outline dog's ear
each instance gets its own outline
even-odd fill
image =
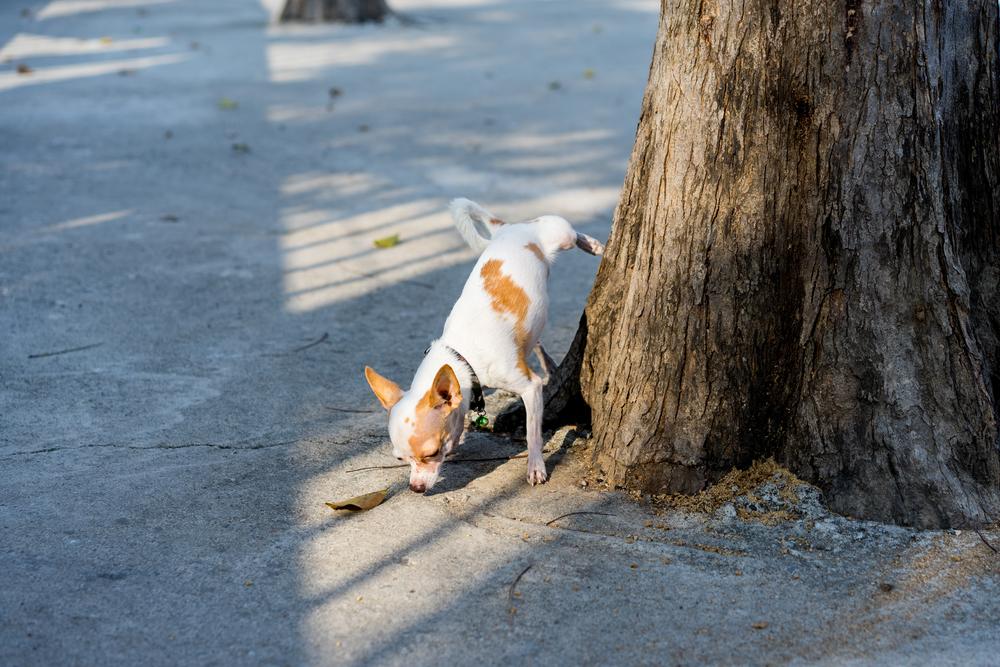
[[[461,404],[462,398],[461,391],[457,377],[450,365],[444,364],[438,372],[431,387],[432,399],[432,406],[437,407],[442,405],[446,405],[451,409],[457,408]]]
[[[372,390],[383,406],[387,410],[391,409],[403,396],[403,392],[397,384],[379,374],[371,368],[366,366],[365,369],[365,376]]]

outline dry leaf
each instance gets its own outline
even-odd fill
[[[759,621],[761,622],[756,622],[752,624],[752,628],[760,630],[765,629],[769,626],[768,622],[764,621]]]
[[[342,501],[324,503],[330,508],[336,510],[353,510],[357,511],[364,510],[369,510],[379,505],[386,499],[389,489],[386,488],[381,490],[361,495]]]
[[[394,235],[374,240],[374,245],[379,248],[390,248],[396,245],[400,242],[400,238],[399,234],[394,234]]]
[[[237,101],[224,97],[219,100],[217,104],[219,109],[224,110],[233,110],[239,107]]]
[[[588,80],[592,79],[596,76],[596,72],[592,69],[588,68],[583,71],[583,77]]]

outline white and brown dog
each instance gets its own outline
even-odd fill
[[[547,282],[550,266],[560,251],[578,247],[593,255],[603,254],[603,245],[592,237],[576,232],[564,218],[548,215],[520,224],[506,224],[472,201],[457,198],[450,206],[455,225],[468,244],[482,254],[444,325],[443,335],[429,346],[407,392],[369,367],[364,370],[370,387],[388,412],[389,431],[395,457],[410,463],[410,489],[421,494],[435,485],[444,459],[464,438],[466,413],[471,409],[482,411],[482,385],[518,393],[525,404],[528,454],[527,480],[532,485],[545,482],[548,477],[542,453],[542,379],[532,371],[527,362],[528,354],[534,350],[547,374],[552,364],[538,343],[546,322],[548,305]]]

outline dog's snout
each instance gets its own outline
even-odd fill
[[[411,491],[418,493],[423,493],[426,491],[426,487],[425,483],[421,482],[410,482],[409,487]]]

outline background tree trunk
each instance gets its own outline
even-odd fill
[[[1000,495],[996,394],[998,386],[998,226],[1000,222],[1000,105],[997,0],[748,0],[743,4],[711,0],[665,0],[636,140],[608,247],[586,310],[589,331],[581,354],[569,355],[563,374],[578,360],[583,397],[591,407],[597,463],[613,483],[648,491],[695,492],[733,466],[771,455],[823,489],[833,508],[845,514],[927,527],[958,526],[997,521]]]
[[[382,22],[391,12],[385,0],[287,0],[280,16],[280,22],[298,21],[313,22],[325,21],[330,22],[360,23],[365,22]]]

